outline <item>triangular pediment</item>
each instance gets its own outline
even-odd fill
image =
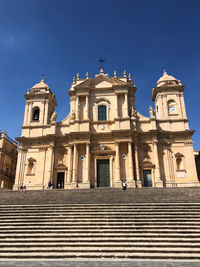
[[[74,87],[77,88],[84,88],[88,87],[93,88],[110,88],[114,86],[115,85],[121,85],[119,86],[127,85],[126,83],[122,81],[117,78],[109,78],[108,75],[104,74],[106,75],[102,74],[104,75],[98,75],[94,78],[92,79],[88,79],[82,82],[76,86]]]

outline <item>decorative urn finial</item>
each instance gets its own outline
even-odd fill
[[[125,79],[127,76],[126,70],[125,69],[123,74],[124,76]]]
[[[89,73],[87,71],[86,75],[86,79],[89,79]]]
[[[103,67],[101,67],[100,72],[100,74],[104,74]]]
[[[117,78],[117,73],[115,69],[114,74],[114,78]]]

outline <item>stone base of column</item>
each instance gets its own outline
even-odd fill
[[[20,185],[14,185],[13,188],[13,190],[19,190],[20,189]]]
[[[78,184],[78,188],[85,189],[90,189],[90,182],[83,182]]]
[[[64,187],[64,189],[71,189],[71,183],[66,183]]]
[[[155,182],[155,187],[163,187],[163,181],[160,180],[158,181]]]
[[[136,186],[135,181],[133,180],[127,180],[126,183],[127,184],[127,188],[135,188]]]
[[[136,183],[137,188],[142,188],[142,181],[141,180],[137,180]]]
[[[122,188],[122,181],[118,180],[120,181],[114,181],[114,188]]]
[[[75,182],[71,182],[71,189],[77,189],[77,183]]]

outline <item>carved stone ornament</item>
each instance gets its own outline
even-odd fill
[[[76,116],[74,112],[73,112],[70,117],[71,122],[72,121],[75,120]]]
[[[55,110],[53,113],[54,114],[52,114],[50,119],[51,123],[55,122],[57,118],[57,114]]]
[[[155,118],[155,112],[152,106],[149,107],[149,112],[150,118]]]

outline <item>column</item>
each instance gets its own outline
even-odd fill
[[[90,96],[86,95],[86,115],[85,119],[88,120],[89,120],[89,97]]]
[[[25,107],[24,120],[24,125],[28,124],[27,123],[28,110],[29,104],[27,101]]]
[[[46,101],[41,102],[43,103],[43,109],[42,120],[42,124],[44,124],[45,114],[46,105]]]
[[[185,107],[184,98],[182,93],[180,96],[180,98],[182,109],[184,119],[185,118],[187,118]]]
[[[126,91],[125,96],[125,117],[128,117],[128,94]]]
[[[118,118],[119,117],[118,112],[118,96],[119,95],[115,94],[115,118]]]
[[[160,168],[159,164],[158,151],[158,142],[157,137],[154,137],[153,140],[153,146],[154,154],[155,170],[155,187],[163,187],[163,182],[161,181],[160,174]]]
[[[33,103],[31,103],[33,102],[29,103],[29,123],[28,121],[29,125],[32,120],[32,107]]]
[[[117,142],[115,143],[116,149],[116,181],[120,181],[120,164],[119,149],[119,143]]]
[[[133,162],[132,147],[132,142],[128,142],[128,148],[129,162],[129,180],[133,180],[134,179],[133,176]]]
[[[79,96],[76,96],[76,120],[79,120]]]
[[[77,160],[77,144],[74,144],[74,148],[73,159],[73,169],[72,182],[75,183],[76,183],[76,170],[77,162],[76,164]]]
[[[139,161],[138,145],[138,141],[136,140],[134,140],[134,145],[135,155],[135,159],[136,175],[136,179],[137,187],[142,187],[142,184],[140,176]]]
[[[46,103],[45,106],[45,111],[44,120],[44,124],[46,124],[50,123],[49,118],[49,100],[46,100],[45,103]]]
[[[52,142],[50,143],[49,152],[49,160],[48,173],[49,179],[47,179],[53,183],[54,182],[53,179],[53,160],[54,156],[53,154],[54,150],[53,152],[54,148],[54,142]]]
[[[89,178],[90,164],[90,145],[88,142],[86,145],[86,163],[85,172],[84,183],[89,183]]]
[[[72,157],[72,147],[73,146],[69,145],[68,152],[68,167],[67,180],[67,184],[71,182],[72,170],[72,163],[71,165]]]
[[[113,187],[113,156],[111,156],[109,160],[110,164],[110,187]]]

